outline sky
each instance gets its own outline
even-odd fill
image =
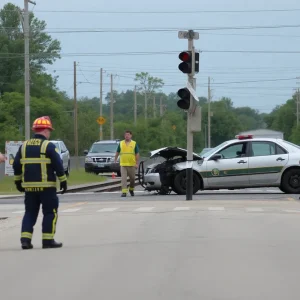
[[[212,101],[225,97],[231,98],[235,107],[248,106],[267,114],[277,105],[281,105],[291,98],[296,88],[300,86],[300,59],[300,2],[295,0],[280,1],[276,0],[263,1],[255,0],[250,1],[236,0],[192,0],[184,2],[178,0],[166,1],[159,0],[145,1],[133,0],[129,1],[69,0],[64,1],[58,0],[45,1],[37,0],[36,5],[28,4],[36,17],[46,21],[49,34],[61,42],[61,59],[46,68],[50,74],[59,76],[58,87],[73,98],[73,63],[77,62],[77,97],[100,97],[100,67],[104,72],[103,95],[110,91],[110,75],[113,74],[113,88],[119,92],[134,89],[136,72],[148,72],[152,76],[162,78],[165,84],[162,90],[166,93],[176,92],[181,88],[186,86],[187,76],[178,70],[179,60],[178,53],[187,50],[188,40],[178,38],[178,31],[192,29],[200,34],[199,39],[194,41],[195,49],[200,51],[200,69],[196,77],[196,87],[197,95],[207,97],[208,91],[208,77],[211,77]],[[10,2],[23,8],[24,0],[11,0]],[[8,1],[0,0],[0,8]],[[142,55],[131,55],[135,51]],[[241,29],[246,26],[251,29]],[[77,32],[82,30],[91,32]]]

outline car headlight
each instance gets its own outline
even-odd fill
[[[86,157],[85,160],[86,163],[91,163],[92,162],[92,158],[90,157]]]

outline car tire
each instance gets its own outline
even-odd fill
[[[68,163],[68,167],[65,173],[66,173],[66,176],[69,177],[70,173],[70,160]]]
[[[284,192],[288,194],[299,194],[300,192],[300,169],[298,168],[293,168],[286,171],[283,176],[280,189]]]
[[[121,172],[119,170],[117,173],[118,178],[119,177],[121,177]]]
[[[281,186],[277,187],[284,193],[287,193],[285,189]]]
[[[175,176],[173,185],[172,185],[174,192],[180,195],[185,195],[186,193],[186,170],[180,172]],[[199,178],[195,172],[193,172],[193,194],[197,193],[201,186],[201,183]]]

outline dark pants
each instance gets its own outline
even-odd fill
[[[34,231],[33,227],[35,226],[39,212],[41,203],[42,205],[43,218],[42,227],[42,233],[43,244],[49,243],[54,237],[56,230],[57,217],[58,203],[58,198],[56,194],[56,188],[46,188],[42,191],[38,192],[25,192],[25,214],[23,218],[22,224],[21,237],[21,242],[26,241],[31,241],[33,232]]]

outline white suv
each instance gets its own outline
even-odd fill
[[[70,172],[70,154],[66,146],[63,141],[59,140],[50,140],[50,142],[51,142],[55,145],[58,150],[60,156],[63,163],[63,165],[66,175],[69,176]]]

